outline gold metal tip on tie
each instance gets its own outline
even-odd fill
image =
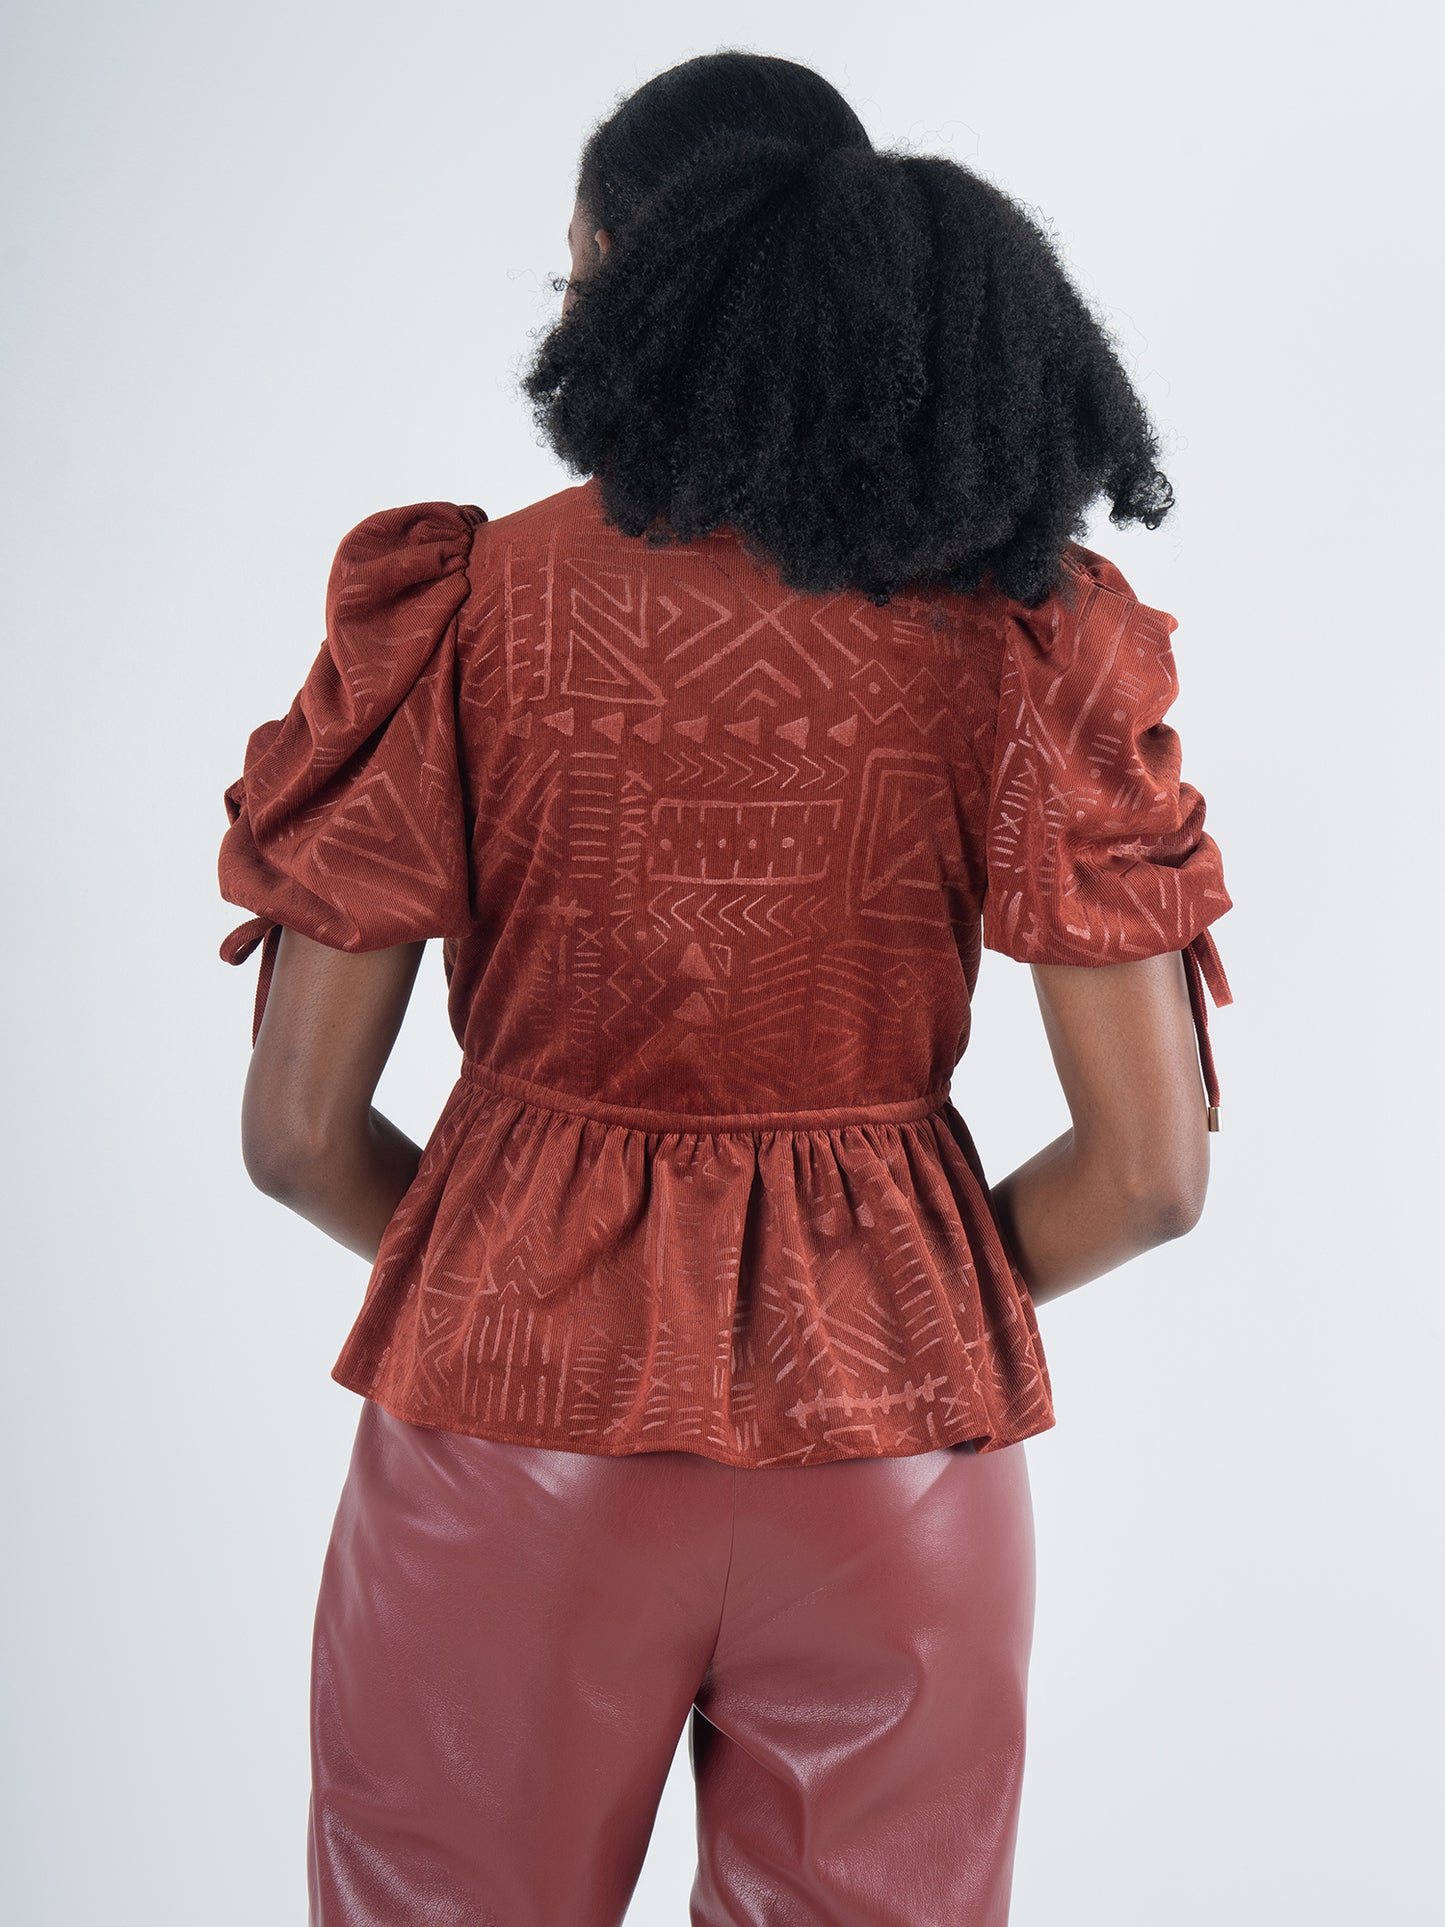
[[[1219,1113],[1219,1106],[1211,1103],[1207,1108],[1207,1129],[1212,1132],[1218,1132],[1220,1128]]]

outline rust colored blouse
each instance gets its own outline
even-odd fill
[[[993,591],[895,598],[791,593],[725,529],[686,547],[654,547],[607,527],[591,480],[492,521],[479,507],[431,501],[372,514],[342,540],[327,585],[325,641],[286,717],[255,728],[226,801],[220,894],[252,913],[220,946],[235,965],[262,945],[252,1036],[258,1032],[281,927],[350,953],[440,938],[461,1071],[390,1223],[332,1378],[415,1424],[609,1456],[675,1448],[745,1467],[915,1453],[966,1440],[985,1453],[1051,1428],[1056,1416],[1033,1304],[998,1232],[978,1151],[950,1097],[984,945],[1022,961],[1094,965],[1183,951],[1208,1103],[1218,1100],[1203,997],[1233,1001],[1208,926],[1231,906],[1199,792],[1181,780],[1179,737],[1162,719],[1177,693],[1171,616],[1140,603],[1105,557],[1071,544],[1061,590],[1033,612]]]

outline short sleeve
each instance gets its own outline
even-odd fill
[[[254,728],[246,745],[243,771],[223,792],[228,821],[217,861],[220,895],[254,914],[222,941],[221,959],[237,965],[262,944],[252,1035],[259,1029],[281,927],[344,951],[362,952],[431,937],[458,938],[471,926],[470,852],[456,700],[457,617],[469,591],[468,565],[475,528],[488,518],[474,505],[427,503],[377,512],[350,530],[335,553],[326,590],[324,642],[285,717]]]
[[[1206,981],[1217,1005],[1233,999],[1209,926],[1232,907],[1218,846],[1205,827],[1205,798],[1181,776],[1181,739],[1164,718],[1180,688],[1171,644],[1176,618],[1137,600],[1119,570],[1103,556],[1073,543],[1065,555],[1061,589],[1036,610],[1011,603],[1006,610],[988,816],[982,938],[986,947],[1029,963],[1104,965],[1180,950],[1184,953],[1213,1128],[1217,1126],[1217,1092],[1201,989]]]

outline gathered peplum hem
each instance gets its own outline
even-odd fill
[[[378,1252],[363,1305],[331,1377],[413,1423],[485,1437],[604,1454],[683,1449],[742,1467],[917,1453],[968,1440],[982,1453],[1039,1433],[1055,1423],[1048,1372],[1028,1291],[1001,1242],[975,1146],[946,1088],[849,1110],[710,1115],[657,1111],[556,1091],[468,1057]]]

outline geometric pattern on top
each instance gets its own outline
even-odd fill
[[[1207,1097],[1218,1100],[1201,986],[1231,1001],[1209,926],[1230,907],[1219,856],[1165,713],[1177,693],[1171,616],[1140,603],[1107,558],[1071,544],[1060,592],[1032,611],[992,590],[905,594],[881,609],[860,595],[791,592],[725,528],[689,545],[653,546],[608,527],[591,480],[492,521],[476,506],[432,501],[374,513],[343,538],[326,584],[325,639],[285,715],[253,729],[225,802],[219,890],[251,914],[220,946],[232,964],[261,949],[252,1036],[258,1032],[281,928],[348,952],[439,938],[461,1070],[381,1246],[332,1377],[412,1422],[492,1438],[609,1455],[674,1448],[749,1467],[916,1453],[965,1440],[994,1451],[1056,1423],[1050,1381],[1029,1291],[1003,1244],[977,1148],[951,1096],[984,946],[1024,961],[1102,965],[1181,949],[1187,964]]]

